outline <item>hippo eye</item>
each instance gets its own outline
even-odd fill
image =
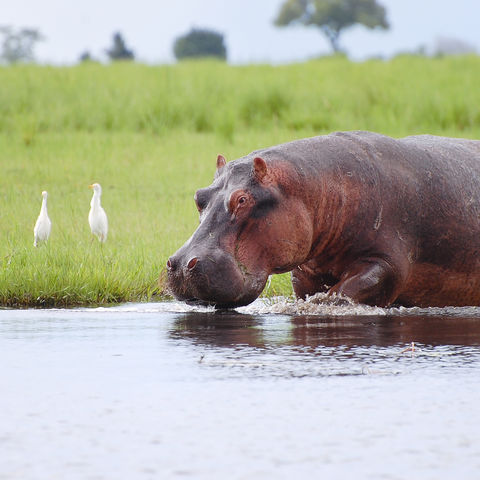
[[[228,206],[228,210],[235,215],[240,207],[245,206],[249,204],[249,196],[245,191],[241,190],[237,190],[231,194]]]

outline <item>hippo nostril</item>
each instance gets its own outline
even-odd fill
[[[167,263],[166,264],[168,270],[174,270],[175,268],[174,263],[170,260],[172,259],[168,259]]]
[[[188,262],[187,267],[190,271],[191,270],[194,268],[198,261],[198,258],[196,257],[194,257]]]

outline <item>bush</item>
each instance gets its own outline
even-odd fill
[[[214,57],[222,60],[226,60],[226,49],[224,42],[223,35],[216,32],[203,29],[193,29],[187,34],[179,37],[175,40],[173,48],[174,54],[177,60],[181,60],[187,58],[191,58]]]

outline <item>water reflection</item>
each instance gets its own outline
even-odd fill
[[[350,316],[336,317],[273,315],[250,315],[231,312],[225,313],[206,313],[190,312],[176,315],[168,335],[177,342],[196,346],[199,362],[208,368],[217,367],[219,378],[264,378],[335,377],[373,375],[396,375],[401,374],[430,375],[444,371],[480,364],[480,318],[436,316]]]
[[[174,338],[188,339],[197,344],[231,347],[246,346],[261,348],[273,346],[294,346],[315,348],[320,346],[333,347],[375,346],[384,347],[414,343],[433,346],[438,345],[480,346],[480,321],[478,317],[414,316],[349,316],[345,317],[289,316],[284,315],[260,316],[227,312],[210,312],[206,313],[188,312],[177,315],[172,325],[170,335]]]
[[[185,338],[190,340],[195,343],[204,344],[210,344],[216,346],[229,346],[246,345],[260,347],[265,345],[264,335],[262,329],[263,321],[261,317],[233,312],[212,312],[204,313],[192,312],[182,313],[177,315],[172,325],[170,333],[172,338],[179,339]]]

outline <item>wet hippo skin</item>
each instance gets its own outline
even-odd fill
[[[176,298],[190,302],[215,305],[221,308],[245,305],[253,301],[262,291],[270,274],[291,271],[294,293],[301,298],[320,292],[348,296],[357,302],[380,306],[395,304],[410,306],[480,305],[480,141],[422,135],[396,139],[370,132],[354,131],[303,139],[260,150],[228,163],[219,154],[214,183],[195,192],[195,201],[200,214],[200,224],[192,236],[167,262],[169,289]]]

